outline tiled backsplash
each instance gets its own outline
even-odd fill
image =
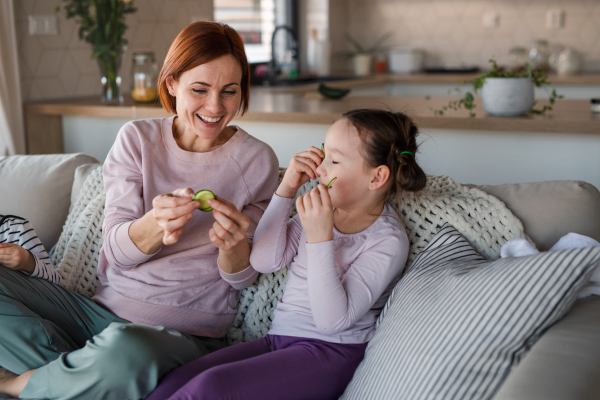
[[[50,36],[30,36],[28,32],[28,15],[56,15],[54,9],[63,2],[59,0],[15,0],[15,8],[19,56],[23,97],[24,101],[59,98],[100,95],[101,90],[99,69],[95,60],[90,59],[91,51],[90,45],[78,39],[78,25],[73,19],[67,20],[64,16],[64,12],[58,14],[58,35]],[[124,35],[130,42],[121,68],[124,91],[129,90],[132,53],[139,51],[154,51],[158,61],[162,62],[172,41],[184,27],[194,20],[212,20],[213,14],[212,0],[139,0],[135,2],[138,12],[127,16],[128,29]]]
[[[487,60],[493,56],[501,63],[507,62],[509,49],[513,46],[529,47],[533,39],[547,39],[550,44],[570,45],[584,55],[584,68],[600,70],[600,0],[377,0],[373,1],[349,0],[347,15],[338,17],[349,20],[347,28],[350,33],[366,45],[371,45],[383,32],[390,31],[394,33],[386,44],[402,47],[416,47],[426,50],[428,57],[426,62],[430,65],[458,65],[462,63],[489,67]],[[550,31],[546,26],[546,12],[552,9],[564,10],[564,27]],[[496,12],[499,16],[499,25],[495,28],[483,27],[483,15]]]
[[[328,0],[331,11],[329,19],[329,33],[334,51],[350,49],[343,33],[348,32],[367,47],[383,33],[391,31],[394,35],[385,43],[390,46],[423,48],[428,53],[428,65],[446,65],[473,64],[486,67],[488,59],[493,55],[501,63],[506,62],[510,47],[517,45],[529,47],[531,40],[539,38],[548,39],[551,44],[571,45],[585,55],[585,68],[600,70],[600,0]],[[58,15],[59,34],[54,36],[28,36],[28,15],[55,15],[54,8],[61,4],[61,0],[16,0],[15,5],[23,100],[35,100],[96,95],[100,93],[99,71],[95,60],[90,59],[91,47],[78,39],[77,24],[74,20],[66,20],[63,14]],[[170,44],[180,30],[193,20],[201,19],[210,20],[213,14],[212,0],[136,0],[138,11],[127,18],[129,47],[122,66],[123,88],[128,91],[132,53],[138,51],[155,51],[158,63],[162,62]],[[546,29],[546,11],[559,8],[565,12],[564,28],[553,30]],[[484,14],[493,12],[499,14],[499,26],[495,28],[484,28],[482,21]]]

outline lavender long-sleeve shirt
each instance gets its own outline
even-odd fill
[[[251,267],[235,274],[228,274],[219,269],[217,264],[218,250],[210,241],[208,233],[214,222],[212,212],[193,211],[193,218],[185,226],[180,240],[175,244],[162,247],[157,253],[148,255],[140,251],[130,238],[128,231],[131,224],[153,208],[152,202],[155,197],[179,188],[206,189],[231,202],[252,221],[247,236],[251,243],[257,225],[277,186],[278,174],[278,160],[270,147],[236,127],[237,131],[225,144],[213,151],[203,153],[189,152],[180,148],[174,140],[172,130],[173,118],[132,121],[123,126],[104,164],[103,174],[107,197],[103,227],[103,245],[99,258],[98,275],[101,285],[93,299],[119,316],[132,322],[163,326],[189,334],[216,337],[224,336],[234,317],[241,289],[252,284],[258,273]]]
[[[298,215],[289,220],[288,215],[293,200],[274,195],[255,233],[252,253],[250,259],[255,270],[265,273],[277,271],[289,263],[288,280],[283,296],[276,308],[270,334],[314,338],[336,343],[363,343],[372,339],[375,322],[392,290],[400,277],[408,257],[409,242],[403,226],[394,210],[386,204],[380,217],[369,227],[360,233],[344,234],[334,228],[332,241],[309,244]]]

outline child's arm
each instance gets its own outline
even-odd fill
[[[255,270],[262,273],[267,273],[274,272],[282,268],[290,262],[296,254],[298,247],[302,230],[300,223],[297,216],[289,220],[289,211],[294,199],[281,197],[275,194],[272,199],[263,216],[259,222],[254,236],[252,250],[250,257],[250,263]]]
[[[263,273],[273,272],[282,268],[291,261],[296,254],[302,232],[302,227],[297,216],[288,221],[289,211],[292,205],[294,196],[299,188],[310,179],[317,179],[316,168],[321,163],[323,154],[321,150],[311,146],[307,151],[294,155],[278,188],[262,218],[259,223],[254,237],[252,251],[250,257],[250,262],[254,269]]]
[[[0,264],[11,269],[20,271],[31,275],[31,276],[44,279],[56,284],[62,285],[62,279],[60,275],[52,265],[45,249],[35,232],[28,221],[20,217],[11,216],[7,216],[2,219],[0,226]]]
[[[354,324],[369,311],[391,283],[401,272],[407,260],[409,245],[406,235],[395,232],[390,229],[390,232],[382,232],[378,239],[372,242],[352,264],[341,280],[335,265],[333,241],[307,244],[307,273],[309,302],[317,329],[323,334],[332,335],[342,332]]]

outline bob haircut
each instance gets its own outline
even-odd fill
[[[223,23],[200,21],[189,25],[181,31],[172,44],[165,59],[158,78],[159,97],[163,107],[167,112],[176,114],[176,97],[170,96],[166,83],[167,77],[171,76],[177,81],[182,73],[226,55],[231,55],[239,61],[242,70],[241,89],[242,98],[239,110],[242,115],[248,110],[250,83],[250,68],[246,56],[242,39],[234,29]]]

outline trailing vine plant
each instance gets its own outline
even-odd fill
[[[443,116],[444,112],[451,109],[456,111],[461,108],[468,110],[470,118],[476,116],[474,110],[477,106],[474,102],[475,96],[483,86],[486,78],[529,78],[536,87],[540,87],[551,84],[547,81],[548,76],[547,71],[542,69],[532,69],[530,64],[526,62],[524,70],[514,72],[506,71],[499,67],[493,58],[488,61],[492,64],[492,70],[482,74],[478,77],[469,81],[473,86],[473,91],[466,91],[460,99],[449,101],[448,106],[443,106],[441,110],[437,110],[430,107],[436,116]],[[561,99],[565,96],[557,94],[554,88],[549,97],[549,101],[550,105],[545,105],[540,109],[535,109],[536,102],[535,100],[529,113],[540,115],[552,110],[554,104],[557,99]],[[459,87],[449,90],[448,94],[457,93],[463,93]],[[463,81],[464,85],[468,81]],[[429,100],[430,96],[425,98]]]

